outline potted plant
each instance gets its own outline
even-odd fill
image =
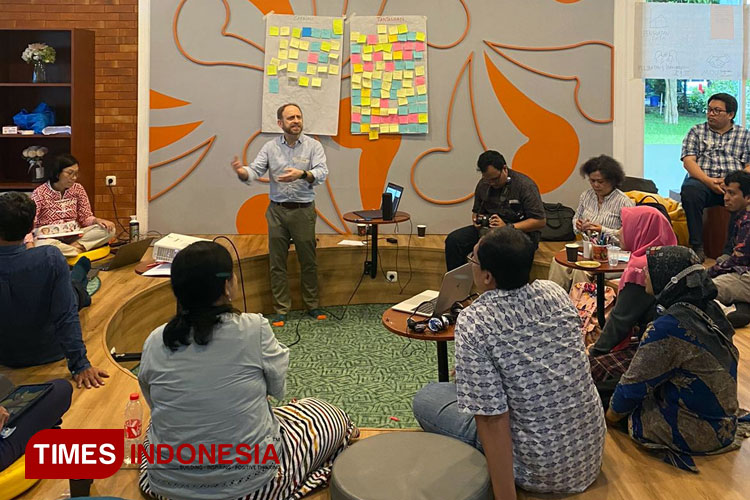
[[[55,63],[56,55],[55,49],[44,43],[30,43],[24,51],[21,57],[23,61],[34,66],[32,80],[33,83],[46,83],[46,73],[45,64]]]

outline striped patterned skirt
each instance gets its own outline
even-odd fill
[[[347,414],[338,408],[324,401],[313,398],[306,398],[290,404],[272,409],[279,424],[282,443],[282,451],[279,455],[279,470],[275,478],[259,489],[241,498],[245,500],[276,500],[299,499],[319,487],[327,485],[335,458],[355,439],[359,436],[359,431]],[[146,460],[141,459],[139,485],[144,495],[150,498],[161,500],[170,500],[153,492],[149,483]]]

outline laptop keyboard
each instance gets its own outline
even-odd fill
[[[414,312],[416,313],[432,314],[435,309],[437,301],[437,297],[427,302],[422,303]]]

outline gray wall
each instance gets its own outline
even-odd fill
[[[569,123],[576,132],[580,146],[576,161],[561,166],[559,154],[552,147],[535,166],[533,177],[542,185],[546,178],[577,167],[589,157],[612,151],[612,123],[594,123],[579,113],[574,100],[575,82],[545,77],[520,67],[492,51],[483,41],[528,47],[565,46],[589,40],[613,41],[613,2],[588,0],[566,5],[553,0],[468,0],[471,24],[464,41],[449,49],[429,48],[430,133],[425,136],[404,136],[388,172],[388,181],[407,186],[400,208],[410,213],[415,224],[427,224],[431,233],[446,233],[467,223],[472,201],[449,205],[437,205],[420,198],[410,182],[411,167],[418,155],[431,148],[445,147],[448,110],[453,86],[467,57],[473,53],[473,86],[477,120],[487,148],[500,150],[512,166],[516,153],[528,140],[509,117],[493,91],[485,64],[485,52],[500,72],[530,100]],[[149,204],[149,228],[163,232],[202,233],[236,233],[235,217],[240,206],[252,196],[269,192],[267,183],[249,187],[237,181],[228,163],[260,127],[262,71],[235,66],[195,64],[179,53],[171,28],[179,0],[151,1],[151,89],[190,102],[187,106],[150,110],[150,126],[159,127],[204,121],[185,137],[150,153],[150,165],[180,156],[215,135],[215,142],[195,170],[170,191]],[[454,199],[472,192],[480,175],[475,171],[476,157],[482,152],[469,103],[469,74],[462,75],[455,97],[451,127],[452,152],[425,156],[416,169],[415,183],[430,197],[443,200]],[[547,73],[580,77],[580,108],[598,120],[610,118],[610,51],[601,45],[588,45],[568,50],[538,52],[507,50],[506,54],[528,66]],[[263,53],[240,40],[219,34],[226,14],[221,1],[188,0],[180,13],[176,29],[182,46],[191,57],[206,61],[224,61],[263,66]],[[460,37],[465,27],[465,12],[459,0],[388,1],[383,15],[427,15],[429,43],[448,44]],[[331,137],[320,137],[328,158],[331,189],[341,212],[359,209],[362,204],[359,191],[359,149],[342,148]],[[226,30],[264,44],[264,15],[247,0],[229,0],[232,19]],[[195,163],[202,149],[152,171],[152,195],[173,183]],[[545,201],[560,201],[574,208],[586,183],[574,170],[562,184],[542,194]],[[325,185],[317,188],[317,207],[342,230]],[[351,0],[346,14],[375,15],[380,2]],[[343,1],[317,0],[318,15],[340,15]],[[247,156],[250,160],[272,135],[262,134],[251,143]],[[312,14],[312,1],[291,1],[296,14]],[[349,79],[343,79],[342,98],[349,97]],[[333,232],[329,226],[319,219],[318,232]],[[350,74],[348,64],[342,74]]]

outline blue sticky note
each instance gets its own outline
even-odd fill
[[[372,89],[374,90],[378,90],[382,88],[382,81],[378,79],[374,79],[376,80],[372,80]]]
[[[353,89],[351,92],[351,94],[352,98],[357,97],[361,97],[361,90],[359,89]]]
[[[417,96],[408,96],[407,98],[408,102],[410,105],[418,103],[417,102]],[[413,111],[411,112],[415,112],[417,111]]]
[[[360,131],[360,124],[356,123],[351,123],[351,133],[359,133]]]
[[[358,94],[357,96],[352,96],[352,105],[357,106],[361,106],[361,98]]]
[[[400,80],[393,80],[392,83],[392,90],[398,90],[402,88],[402,81]]]
[[[310,47],[310,51],[313,52],[320,52],[321,46],[321,42],[311,42]]]
[[[428,133],[428,124],[424,123],[422,124],[416,124],[417,128],[417,133],[424,134]]]
[[[307,70],[307,63],[305,62],[302,62],[298,63],[298,73],[303,74],[305,74]]]
[[[403,125],[403,129],[404,133],[414,133],[415,131],[415,124],[408,124],[404,126]]]
[[[268,81],[268,92],[272,94],[278,94],[279,92],[279,83],[278,78],[269,78]]]
[[[332,30],[330,29],[325,29],[321,30],[321,38],[326,39],[331,39],[332,37]]]
[[[404,70],[404,62],[402,61],[396,61],[394,65],[396,71],[403,70]]]
[[[303,27],[302,30],[302,36],[305,37],[311,37],[312,35],[312,28],[308,27]]]
[[[418,105],[415,103],[410,103],[408,106],[408,111],[411,113],[418,113]]]
[[[319,55],[319,60],[318,58],[319,63],[328,63],[329,57],[328,53],[322,52]]]
[[[407,34],[405,33],[403,34],[398,34],[398,41],[404,42],[407,41]]]
[[[359,44],[352,44],[350,48],[350,52],[353,54],[357,54],[361,53],[361,45]]]
[[[423,51],[414,51],[413,53],[414,59],[423,59]]]
[[[427,94],[417,95],[417,102],[422,103],[426,103],[427,101]]]
[[[362,115],[361,118],[361,123],[371,123],[371,116],[369,115]]]
[[[409,70],[413,70],[415,67],[414,61],[412,60],[408,60],[410,61],[404,61],[404,65],[405,69]]]
[[[398,109],[398,115],[408,115],[409,113],[408,106],[399,106]]]
[[[421,113],[427,113],[428,111],[428,107],[427,103],[419,103],[418,106],[418,112]]]
[[[416,32],[412,31],[409,31],[407,34],[407,40],[410,41],[416,41]]]
[[[312,27],[310,36],[313,38],[320,38],[321,36],[321,29],[317,28],[313,28]]]

